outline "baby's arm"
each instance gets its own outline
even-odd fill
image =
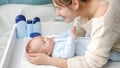
[[[66,42],[61,45],[60,46],[58,42],[58,46],[57,44],[52,55],[53,57],[57,57],[68,58],[73,57],[75,53],[76,41],[74,38],[70,37],[68,37],[66,41]]]
[[[75,39],[77,38],[76,31],[76,26],[73,26],[71,30],[70,36]]]

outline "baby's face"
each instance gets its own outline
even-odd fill
[[[29,53],[44,53],[50,55],[53,49],[54,43],[53,39],[47,38],[41,36],[37,36],[39,37],[36,37],[31,40],[30,39],[30,43],[29,41],[27,47],[28,45],[27,50]]]

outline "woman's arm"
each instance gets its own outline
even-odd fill
[[[48,64],[47,62],[48,65],[52,65],[63,68],[68,68],[67,61],[67,59],[61,58],[55,58],[49,57],[48,62],[47,60]]]
[[[25,53],[26,57],[28,60],[29,61],[34,64],[40,65],[38,64],[44,65],[42,64],[47,65],[53,65],[58,67],[67,68],[68,67],[67,64],[67,59],[59,58],[54,58],[42,53],[26,53],[26,55]]]

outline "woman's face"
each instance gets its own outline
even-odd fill
[[[68,7],[64,7],[60,6],[55,3],[53,3],[56,9],[56,14],[57,16],[61,16],[65,21],[65,22],[69,23],[69,22],[73,21],[76,16],[76,11],[73,9]]]
[[[89,2],[83,2],[79,0],[72,0],[72,4],[71,4],[68,6],[60,6],[54,2],[54,0],[53,1],[53,5],[55,6],[56,10],[56,15],[59,16],[63,17],[63,18],[66,22],[70,22],[74,20],[77,16],[88,17],[88,18],[92,16],[92,14],[94,14],[93,10],[91,9],[92,3],[92,2],[96,0],[90,0]],[[92,12],[90,11],[92,10]],[[94,8],[94,7],[93,6],[93,8]]]

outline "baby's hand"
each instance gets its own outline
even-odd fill
[[[76,30],[76,26],[73,26],[71,30],[71,33],[75,34]]]
[[[76,31],[76,26],[73,26],[71,30],[71,37],[72,37],[76,39],[77,38]]]

